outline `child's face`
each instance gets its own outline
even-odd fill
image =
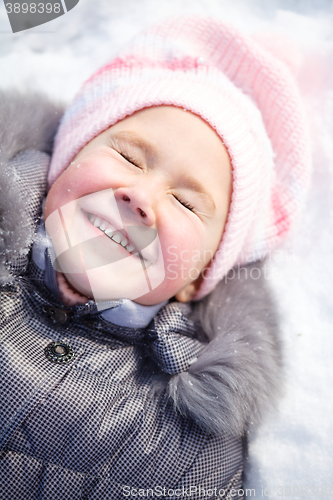
[[[101,301],[122,298],[129,298],[141,304],[152,305],[174,296],[181,301],[191,300],[200,282],[199,273],[208,265],[217,249],[223,233],[231,198],[232,182],[230,162],[225,146],[212,128],[198,116],[175,107],[162,106],[142,110],[114,125],[87,144],[53,185],[47,197],[44,213],[47,230],[52,239],[61,269],[72,286],[83,294]],[[119,230],[119,244],[109,237]],[[134,247],[141,252],[135,255]]]

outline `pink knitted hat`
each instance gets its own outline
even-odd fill
[[[120,120],[143,108],[162,105],[172,105],[186,109],[201,117],[218,133],[227,149],[232,162],[233,192],[228,217],[221,243],[195,297],[199,299],[208,294],[232,267],[262,258],[275,248],[289,230],[292,222],[304,199],[310,172],[310,157],[309,144],[301,102],[294,80],[285,65],[229,25],[209,18],[190,17],[169,20],[142,33],[116,58],[96,72],[83,86],[64,116],[57,135],[48,180],[50,186],[67,167],[79,151],[96,136]]]

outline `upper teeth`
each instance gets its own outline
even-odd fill
[[[92,214],[88,214],[88,218],[92,224],[98,228],[106,234],[110,238],[117,243],[123,246],[128,252],[132,253],[136,250],[133,244],[129,242],[125,235],[120,231],[119,231],[108,222],[101,218]]]

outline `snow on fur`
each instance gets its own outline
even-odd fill
[[[26,256],[32,243],[33,233],[33,227],[25,224],[29,193],[22,193],[19,184],[19,179],[15,169],[7,162],[20,152],[29,149],[33,149],[48,153],[52,150],[53,139],[62,114],[60,108],[49,102],[44,96],[37,94],[22,95],[17,92],[1,91],[0,96],[0,229],[0,280],[5,281],[12,281],[6,264],[13,259]]]

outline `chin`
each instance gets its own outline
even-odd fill
[[[93,293],[88,279],[87,276],[80,275],[78,274],[72,275],[67,273],[63,273],[70,287],[75,291],[89,298],[93,298]]]
[[[133,300],[135,302],[141,305],[150,306],[158,304],[173,297],[178,292],[176,291],[169,291],[164,288],[162,284],[160,286],[146,294],[139,297]]]

